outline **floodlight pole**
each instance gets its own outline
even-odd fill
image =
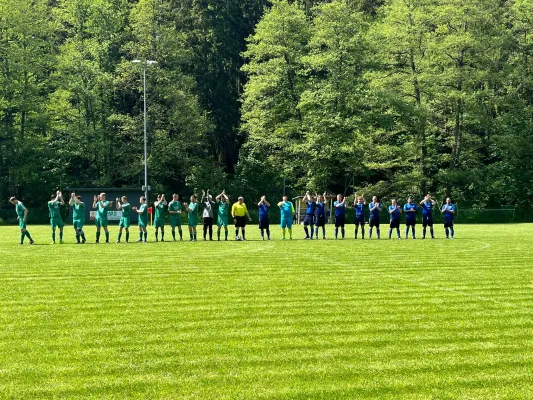
[[[136,64],[143,64],[143,103],[144,125],[144,184],[145,198],[147,203],[149,202],[148,193],[149,193],[148,178],[147,153],[147,101],[146,78],[146,71],[148,66],[155,64],[158,62],[151,60],[142,61],[140,60],[133,60],[132,62]]]
[[[147,110],[146,87],[146,64],[144,64],[143,73],[143,88],[144,92],[143,96],[144,110],[144,173],[145,195],[146,203],[150,202],[149,201],[148,194],[148,179],[147,156]]]

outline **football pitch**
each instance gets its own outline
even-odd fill
[[[410,399],[532,399],[533,391],[533,225],[456,225],[456,240],[445,240],[442,226],[436,227],[437,240],[354,240],[351,225],[345,241],[334,241],[329,227],[329,240],[303,241],[303,229],[295,227],[295,240],[280,241],[280,229],[273,226],[273,242],[261,242],[256,226],[247,227],[248,242],[189,242],[185,231],[184,242],[94,245],[94,226],[86,229],[88,244],[77,246],[71,226],[65,227],[65,245],[50,245],[50,228],[43,226],[28,226],[37,246],[18,246],[18,227],[0,227],[0,398],[19,399],[91,398],[96,399],[319,399],[403,398]],[[112,242],[116,240],[117,227],[110,227]],[[151,227],[148,240],[155,239]],[[137,240],[136,229],[130,239]]]

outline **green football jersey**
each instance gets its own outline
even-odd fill
[[[61,218],[60,207],[61,203],[57,201],[49,201],[48,204],[49,213],[49,217],[52,219],[59,219]]]
[[[226,217],[228,216],[229,204],[225,202],[220,202],[218,212],[220,217]]]
[[[99,219],[107,220],[108,216],[107,210],[109,205],[109,202],[107,201],[99,201],[97,204],[97,214],[96,218]]]
[[[124,203],[126,204],[122,204],[122,217],[125,218],[130,218],[131,210],[131,205],[128,203]]]
[[[198,203],[191,202],[188,207],[189,207],[190,211],[189,212],[189,219],[194,221],[198,221],[199,218],[198,213]]]
[[[163,202],[159,202],[158,205],[155,205],[154,203],[155,211],[155,218],[158,219],[164,219],[165,211],[165,205]]]
[[[142,204],[139,208],[139,211],[141,211],[141,213],[139,213],[139,219],[142,223],[147,224],[148,222],[148,209],[146,204]]]
[[[178,201],[171,201],[168,206],[169,211],[175,212],[182,211],[183,207],[181,203]],[[171,218],[180,218],[180,215],[178,214],[170,214]]]
[[[82,202],[78,203],[80,204],[74,203],[73,208],[73,219],[82,221],[85,220],[85,204]]]
[[[26,209],[23,204],[23,203],[19,201],[16,205],[16,212],[19,220],[23,220],[24,218],[24,212]]]

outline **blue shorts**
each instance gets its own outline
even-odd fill
[[[430,215],[423,215],[422,220],[423,220],[422,223],[424,227],[431,226],[432,228],[433,224],[433,217]]]
[[[268,218],[263,218],[259,220],[259,229],[269,229],[270,223]]]
[[[335,219],[335,226],[336,228],[340,227],[344,228],[345,224],[345,216],[336,216]]]
[[[282,229],[289,228],[287,229],[292,229],[293,222],[292,218],[290,219],[282,218],[280,224],[280,225]]]
[[[391,219],[390,222],[390,229],[396,229],[400,227],[400,220],[398,219]]]
[[[452,220],[445,220],[444,225],[445,228],[453,228],[454,226],[454,221]]]
[[[363,225],[364,227],[365,223],[364,215],[358,215],[360,216],[356,216],[355,221],[355,225]]]
[[[325,215],[319,215],[317,216],[316,217],[316,226],[319,227],[324,227],[325,225],[325,219],[326,221]]]
[[[380,218],[378,217],[373,217],[371,216],[369,220],[369,225],[372,229],[372,227],[376,227],[379,228],[380,226]]]
[[[309,225],[313,226],[315,222],[315,217],[316,216],[307,214],[304,219],[304,226],[308,226]]]

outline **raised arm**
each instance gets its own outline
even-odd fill
[[[75,193],[73,193],[75,192],[71,193],[71,197],[69,201],[69,206],[73,206],[75,202],[76,198],[75,197]]]
[[[97,204],[99,200],[99,196],[97,195],[95,195],[93,201],[93,206],[92,204],[93,209],[97,208]]]
[[[117,196],[116,201],[116,208],[119,212],[122,208],[122,206],[120,202],[120,200]]]

